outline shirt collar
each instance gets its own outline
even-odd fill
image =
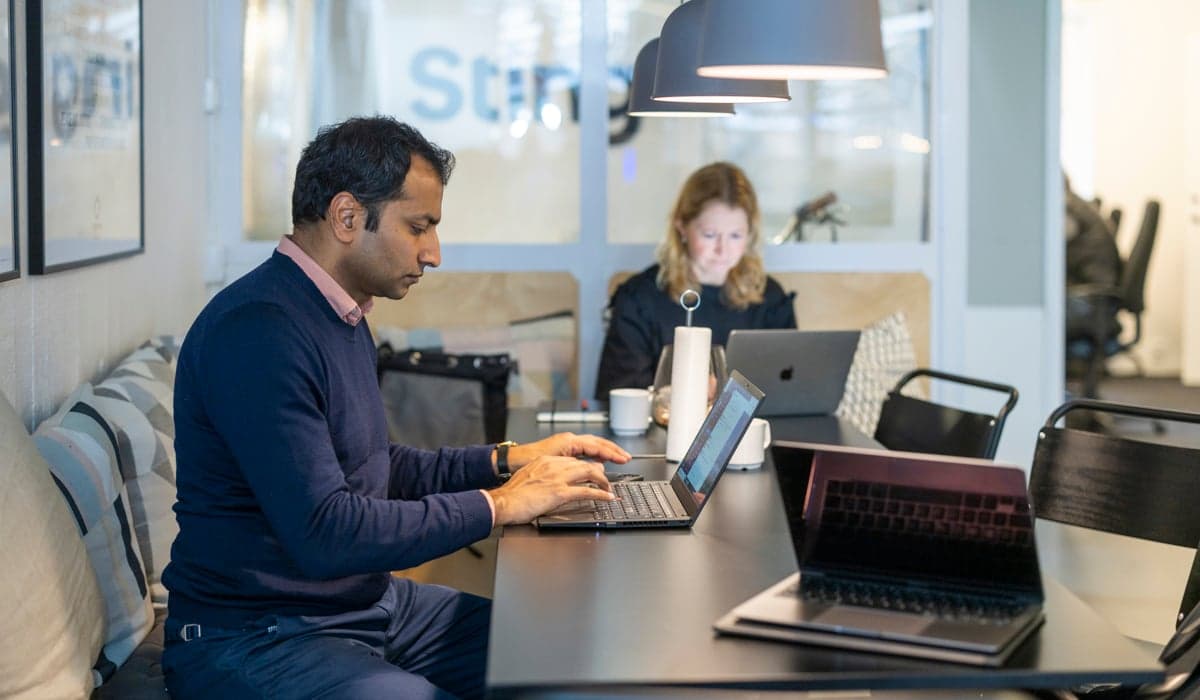
[[[340,319],[352,326],[356,326],[373,307],[373,299],[369,299],[361,306],[309,255],[287,235],[281,238],[277,251],[293,260],[315,285],[331,306]]]

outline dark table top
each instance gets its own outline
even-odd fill
[[[1060,688],[1093,682],[1143,683],[1162,679],[1162,667],[1058,583],[1046,580],[1046,622],[1001,669],[985,668],[802,645],[718,636],[711,623],[737,605],[796,570],[796,566],[770,457],[760,470],[726,472],[693,529],[543,532],[527,526],[506,528],[499,542],[487,679],[495,696],[533,695],[552,690],[617,690],[637,686],[769,689],[932,688]],[[833,417],[772,419],[773,438],[865,446],[875,443]],[[524,443],[562,430],[604,433],[604,425],[535,425],[533,411],[515,410],[510,416],[508,437]],[[632,453],[662,452],[666,432],[653,427],[646,437],[617,440]],[[673,468],[657,458],[609,468],[664,479]]]

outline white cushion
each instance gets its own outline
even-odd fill
[[[916,367],[916,356],[904,312],[897,312],[871,323],[863,329],[847,378],[843,395],[835,414],[848,421],[864,434],[873,435],[885,399],[900,377]]]
[[[11,405],[0,395],[0,481],[0,641],[0,697],[39,700],[46,698],[87,698],[94,686],[92,670],[101,648],[105,614],[97,583],[71,512],[47,466]]]

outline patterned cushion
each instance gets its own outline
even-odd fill
[[[105,680],[126,660],[148,632],[153,621],[153,612],[141,552],[134,532],[125,475],[134,473],[135,463],[149,459],[141,454],[146,448],[118,425],[106,419],[105,413],[120,412],[107,404],[123,404],[142,421],[144,434],[150,432],[148,424],[134,406],[126,401],[96,396],[91,386],[84,384],[74,392],[55,415],[45,421],[34,434],[34,442],[50,466],[53,475],[74,516],[100,587],[106,611],[104,649],[95,667],[98,682]]]
[[[173,404],[173,387],[147,375],[146,368],[166,368],[166,362],[127,360],[95,389],[95,395],[107,400],[98,402],[96,406],[106,420],[130,437],[131,459],[123,463],[134,527],[150,587],[152,600],[157,607],[167,603],[167,591],[161,583],[161,575],[169,558],[171,545],[179,529],[172,510],[176,497]]]
[[[0,398],[0,515],[0,641],[0,697],[27,700],[86,697],[95,685],[91,668],[100,653],[105,613],[95,574],[89,565],[73,516],[18,415],[4,397]]]
[[[139,346],[139,349],[149,348],[154,350],[158,353],[160,357],[170,365],[173,370],[176,365],[180,347],[175,335],[161,335],[150,338]]]
[[[169,387],[173,387],[175,375],[174,365],[171,361],[164,358],[163,353],[153,348],[142,347],[136,350],[122,361],[110,376],[120,376],[133,375],[156,380]]]
[[[902,375],[916,367],[915,353],[904,314],[898,312],[873,323],[863,329],[848,375],[842,399],[836,411],[836,415],[847,420],[866,435],[873,435],[884,399]]]

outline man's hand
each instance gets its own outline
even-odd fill
[[[631,455],[613,442],[595,435],[576,435],[572,433],[559,433],[536,442],[512,446],[508,453],[508,461],[511,471],[515,473],[541,456],[585,457],[597,460],[623,464],[629,461]]]
[[[523,524],[568,502],[583,500],[614,500],[601,463],[584,461],[565,456],[542,455],[525,464],[502,487],[489,491],[495,507],[495,525]]]

